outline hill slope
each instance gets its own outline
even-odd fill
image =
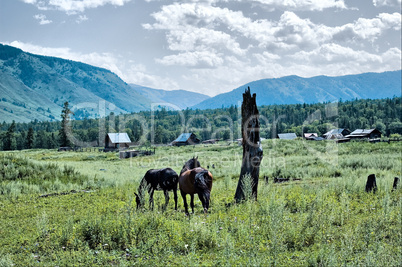
[[[62,105],[65,101],[69,102],[71,107],[80,108],[76,113],[77,117],[106,115],[112,111],[116,113],[144,110],[150,108],[150,101],[133,89],[116,75],[108,70],[91,66],[86,64],[58,58],[41,56],[28,53],[16,48],[0,44],[0,92],[1,96],[0,109],[0,119],[6,121],[17,120],[15,121],[48,120],[59,119]]]
[[[232,105],[241,105],[243,91],[249,86],[252,93],[257,93],[257,105],[286,104],[313,103],[343,100],[366,98],[376,99],[397,96],[401,95],[401,70],[381,73],[368,73],[334,77],[320,76],[309,78],[303,78],[296,76],[289,76],[276,79],[265,79],[251,82],[244,85],[227,93],[221,94],[193,106],[193,108],[206,109],[213,108],[228,107]]]
[[[202,94],[188,91],[184,90],[176,90],[170,91],[140,86],[141,85],[130,84],[130,86],[143,96],[151,100],[153,104],[167,103],[172,104],[171,108],[177,109],[177,108],[181,109],[185,109],[201,102],[210,98],[209,96]]]

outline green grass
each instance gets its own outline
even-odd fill
[[[191,266],[245,266],[384,266],[400,266],[402,262],[402,189],[391,192],[393,177],[401,175],[401,148],[399,143],[348,143],[335,146],[331,143],[317,142],[267,140],[263,142],[264,156],[261,168],[257,202],[247,201],[241,204],[232,204],[240,172],[242,148],[233,144],[229,146],[217,145],[189,147],[158,147],[154,156],[119,160],[116,154],[91,152],[57,152],[53,150],[34,150],[0,154],[0,159],[9,164],[1,170],[1,186],[11,189],[0,191],[0,266],[112,266],[164,266],[168,265]],[[195,213],[189,217],[184,215],[182,201],[179,195],[179,210],[175,212],[172,196],[167,210],[163,213],[164,196],[159,192],[155,192],[155,211],[136,211],[133,194],[146,170],[153,168],[171,167],[178,172],[186,160],[197,154],[203,167],[209,165],[214,176],[210,213],[204,216],[201,204],[197,197]],[[378,189],[376,194],[366,193],[364,189],[367,175],[376,173]],[[281,184],[272,184],[273,176],[302,179]],[[38,186],[34,189],[17,191],[24,186]],[[55,193],[70,193],[43,197],[39,195]],[[263,176],[269,176],[269,184],[264,183]]]

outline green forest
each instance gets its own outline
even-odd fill
[[[226,108],[203,110],[197,110],[188,109],[181,111],[168,110],[163,107],[155,111],[145,111],[134,113],[116,115],[112,113],[105,118],[75,120],[73,115],[69,122],[69,126],[76,141],[73,145],[82,147],[93,146],[103,146],[105,134],[111,132],[126,132],[132,141],[138,145],[167,144],[171,142],[183,132],[194,132],[200,140],[216,139],[233,140],[241,137],[241,111],[237,105]],[[346,128],[352,131],[356,129],[369,129],[376,128],[382,132],[383,136],[402,135],[401,97],[394,97],[385,99],[364,99],[331,103],[279,105],[259,106],[261,129],[261,137],[268,139],[276,138],[277,134],[293,132],[299,137],[306,133],[318,133],[319,136],[334,128]],[[0,150],[17,150],[35,148],[58,148],[62,143],[60,135],[61,122],[43,122],[35,120],[29,123],[0,123]],[[77,110],[76,115],[83,111]]]

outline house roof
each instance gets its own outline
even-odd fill
[[[351,135],[366,135],[371,133],[377,129],[357,129],[350,134]]]
[[[174,142],[185,142],[191,137],[192,133],[182,133],[178,138],[173,141]]]
[[[281,133],[283,134],[278,134],[279,139],[292,140],[298,137],[296,135],[295,133]]]
[[[306,138],[313,137],[318,137],[318,134],[316,133],[304,133],[304,137]]]
[[[339,129],[333,129],[324,134],[324,136],[331,135],[335,135],[342,134],[342,132],[346,129],[342,128],[337,128]]]
[[[119,143],[131,143],[131,141],[127,133],[108,133],[108,136],[112,143],[116,144]]]

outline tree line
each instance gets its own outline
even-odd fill
[[[163,107],[154,111],[144,111],[128,114],[117,115],[113,113],[103,118],[75,120],[73,114],[65,104],[59,122],[42,122],[35,120],[28,123],[0,123],[0,150],[16,150],[36,148],[55,148],[74,144],[69,143],[69,138],[62,134],[67,132],[77,140],[80,146],[103,146],[106,133],[113,132],[126,132],[134,143],[141,145],[160,144],[166,144],[171,142],[183,132],[194,132],[200,140],[214,139],[233,140],[241,137],[241,113],[238,106],[217,109],[199,110],[188,109],[180,111],[170,110]],[[260,115],[260,136],[264,138],[276,138],[277,134],[293,132],[300,136],[304,133],[315,133],[321,135],[334,128],[346,128],[352,130],[377,128],[386,136],[393,134],[402,134],[402,124],[401,97],[394,97],[385,99],[359,99],[334,103],[277,105],[263,106],[259,107]]]

